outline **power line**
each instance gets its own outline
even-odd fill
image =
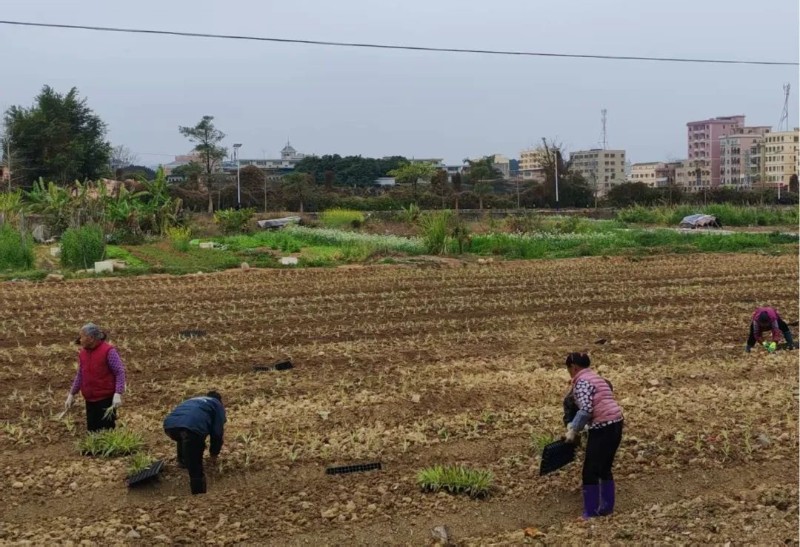
[[[125,33],[161,35],[184,37],[239,40],[327,46],[434,52],[498,55],[585,59],[687,63],[786,66],[799,66],[800,62],[769,61],[732,59],[714,59],[620,55],[578,54],[501,50],[454,48],[364,43],[266,37],[239,35],[232,35],[130,28],[42,23],[0,20],[0,24],[33,27]]]

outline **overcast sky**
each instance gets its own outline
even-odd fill
[[[178,132],[178,125],[192,125],[207,113],[228,136],[225,143],[243,142],[242,157],[276,157],[288,138],[300,152],[444,158],[449,163],[494,152],[518,158],[521,149],[540,143],[542,137],[557,138],[570,150],[598,147],[601,133],[600,109],[608,109],[608,147],[626,149],[632,162],[685,158],[685,122],[720,115],[746,114],[748,124],[777,126],[783,105],[782,84],[792,82],[791,126],[798,126],[798,67],[731,66],[494,56],[359,49],[0,26],[0,106],[29,105],[44,83],[64,92],[74,85],[108,124],[110,141],[130,147],[144,164],[157,164],[192,147]],[[0,19],[358,42],[575,53],[794,61],[798,59],[798,0],[604,0],[335,0],[170,0],[126,2],[91,0],[3,0]]]

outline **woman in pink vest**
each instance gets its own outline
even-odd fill
[[[74,402],[74,396],[80,391],[86,403],[87,430],[91,432],[115,428],[116,410],[122,403],[121,397],[125,390],[126,374],[125,367],[116,349],[105,341],[107,335],[95,325],[90,323],[81,328],[78,342],[82,348],[79,353],[79,367],[65,403],[65,409],[69,409]],[[107,415],[109,407],[115,409]]]
[[[612,472],[613,462],[622,437],[623,421],[622,409],[615,400],[610,383],[590,369],[590,359],[588,355],[580,353],[570,353],[566,359],[566,365],[571,377],[572,393],[579,410],[568,426],[565,437],[568,442],[575,442],[578,433],[588,426],[588,439],[582,473],[583,495],[583,518],[588,519],[592,517],[609,515],[613,512],[615,501],[615,485]]]
[[[782,334],[786,342],[787,349],[792,350],[794,346],[793,336],[789,327],[774,308],[768,306],[764,306],[756,309],[753,313],[751,319],[749,335],[746,346],[746,351],[749,353],[754,345],[762,343],[763,337],[763,332],[768,331],[771,333],[772,341],[778,343]]]

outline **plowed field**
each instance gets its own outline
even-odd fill
[[[797,543],[798,351],[743,353],[750,314],[757,305],[772,304],[789,323],[798,319],[798,258],[747,254],[504,262],[483,265],[438,261],[427,267],[390,265],[331,269],[230,271],[217,274],[0,284],[0,542],[44,544],[62,542],[168,544],[427,544],[432,526],[446,524],[457,544],[672,542]],[[618,483],[617,514],[580,525],[580,464],[540,479],[534,440],[544,434],[561,435],[561,403],[569,378],[562,361],[569,351],[590,351],[595,369],[611,380],[626,414],[626,427],[615,470]],[[56,420],[75,370],[77,329],[90,320],[107,328],[128,369],[128,385],[119,421],[145,435],[148,451],[168,463],[159,483],[128,491],[125,485],[126,461],[81,457],[74,446],[85,430],[82,400],[64,420]],[[172,446],[160,423],[175,403],[213,388],[221,391],[229,414],[226,441],[218,466],[209,470],[209,494],[190,497],[186,472],[176,468]],[[418,469],[437,463],[460,463],[494,472],[496,488],[487,500],[421,492],[414,481]],[[384,465],[381,471],[327,476],[325,466],[378,460]],[[295,369],[255,373],[251,366],[290,356]],[[207,336],[185,339],[177,336],[183,329],[203,329]],[[527,527],[538,528],[536,537],[523,536]]]

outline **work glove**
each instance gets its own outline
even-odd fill
[[[69,393],[66,399],[64,407],[65,411],[69,410],[74,403],[74,397],[72,393]]]
[[[571,443],[575,441],[577,434],[575,430],[571,427],[568,427],[566,432],[565,435],[565,439],[566,441]]]
[[[116,393],[115,393],[112,400],[112,408],[118,408],[122,403],[122,399],[120,394]]]

